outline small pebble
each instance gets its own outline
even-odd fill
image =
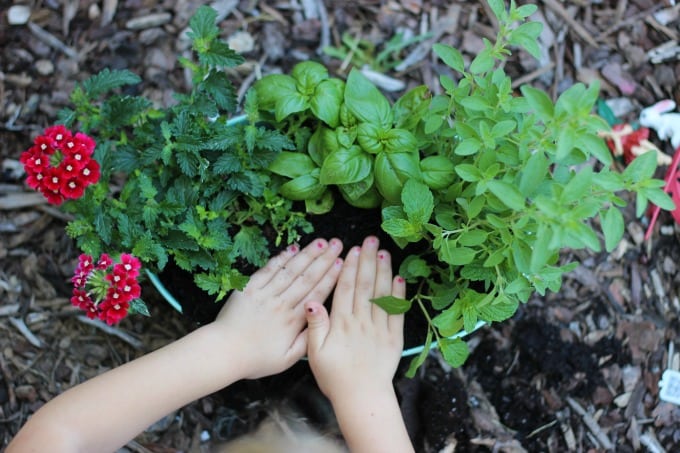
[[[125,28],[132,30],[139,30],[151,28],[166,24],[172,19],[172,14],[165,12],[161,13],[157,13],[151,14],[144,16],[131,19],[125,23]]]
[[[13,5],[8,9],[7,16],[8,23],[11,25],[24,25],[29,21],[31,13],[30,7],[26,5]]]
[[[15,392],[16,396],[19,400],[23,400],[27,401],[32,402],[36,401],[38,397],[38,394],[35,388],[31,385],[20,385],[15,388]]]
[[[145,45],[149,45],[153,43],[162,37],[168,35],[162,28],[150,28],[142,31],[139,35],[139,42]]]
[[[91,3],[88,9],[88,17],[90,20],[94,20],[98,19],[101,15],[101,10],[98,4],[96,3]]]
[[[240,54],[247,53],[254,49],[255,42],[253,36],[249,33],[245,31],[238,31],[229,37],[227,41],[230,48]]]
[[[43,76],[47,76],[53,74],[54,70],[54,64],[49,60],[45,59],[41,59],[35,62],[35,66],[36,70],[39,74]]]

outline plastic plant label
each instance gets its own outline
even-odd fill
[[[659,396],[661,400],[675,404],[680,406],[680,372],[673,370],[665,370],[659,385],[661,389]]]

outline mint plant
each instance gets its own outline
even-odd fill
[[[609,125],[591,112],[598,97],[598,85],[574,85],[553,102],[545,92],[527,85],[514,92],[511,78],[502,70],[512,47],[521,47],[536,57],[541,24],[525,21],[537,8],[531,5],[505,7],[503,0],[488,1],[500,25],[495,43],[485,40],[485,47],[467,66],[459,50],[439,43],[432,49],[451,72],[439,76],[443,94],[435,96],[423,85],[407,92],[393,104],[355,69],[345,81],[330,77],[322,65],[312,62],[299,63],[289,75],[268,75],[255,85],[261,116],[295,143],[295,150],[278,153],[269,169],[285,179],[280,192],[289,199],[304,200],[310,214],[331,210],[336,191],[355,207],[381,209],[382,227],[400,247],[416,242],[422,251],[408,256],[398,271],[415,289],[408,301],[387,297],[374,301],[393,313],[405,312],[415,303],[428,319],[427,343],[435,340],[445,359],[455,367],[463,363],[469,353],[465,342],[448,338],[464,329],[471,332],[479,320],[497,322],[511,317],[533,292],[558,291],[563,274],[579,264],[558,261],[564,248],[602,250],[598,229],[603,233],[605,250],[612,251],[624,233],[624,220],[620,210],[627,202],[617,194],[625,190],[636,194],[637,216],[643,215],[649,200],[667,210],[674,205],[661,188],[664,182],[653,178],[656,162],[652,152],[638,157],[622,174],[611,170],[612,157],[598,133]],[[411,363],[411,376],[427,356],[427,348]]]
[[[128,71],[102,71],[77,86],[70,97],[74,107],[61,112],[60,119],[63,124],[96,137],[95,160],[101,165],[101,178],[78,198],[64,203],[64,209],[75,216],[66,229],[87,255],[128,251],[141,260],[145,267],[158,271],[172,258],[180,268],[193,273],[198,286],[221,300],[231,289],[242,289],[247,280],[236,264],[264,265],[272,246],[263,233],[265,225],[273,230],[273,243],[293,242],[300,233],[311,228],[303,213],[294,211],[290,200],[282,197],[267,168],[280,151],[294,148],[293,142],[283,134],[255,124],[257,117],[252,95],[246,99],[244,110],[252,120],[233,125],[227,120],[236,107],[235,91],[223,69],[239,65],[244,60],[218,38],[215,10],[201,6],[189,24],[195,60],[181,58],[179,62],[193,73],[193,87],[189,93],[176,93],[176,105],[160,109],[143,97],[126,94],[125,87],[139,83],[141,78]]]

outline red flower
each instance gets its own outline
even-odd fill
[[[79,272],[75,272],[77,273],[71,278],[71,281],[76,288],[81,288],[85,287],[87,281],[88,273]]]
[[[75,140],[77,144],[77,150],[83,153],[86,157],[91,157],[94,152],[96,146],[96,142],[89,136],[78,131],[75,136]]]
[[[141,288],[137,280],[141,263],[139,259],[129,254],[122,254],[118,263],[114,263],[109,254],[102,254],[96,262],[90,255],[81,254],[78,259],[78,263],[72,280],[74,287],[71,303],[86,311],[88,316],[92,319],[98,317],[110,325],[118,322],[126,316],[129,310],[130,302],[141,296]]]
[[[113,262],[109,255],[105,253],[103,253],[100,257],[96,265],[96,269],[104,270],[111,266]]]
[[[40,189],[40,191],[50,204],[57,206],[61,204],[64,200],[64,198],[61,194],[59,190],[50,190],[44,187]]]
[[[44,171],[36,171],[28,174],[26,181],[27,185],[33,189],[38,190],[44,185],[43,181],[45,177]]]
[[[74,289],[71,299],[71,304],[80,308],[85,311],[88,318],[93,319],[97,317],[98,311],[96,306],[90,297],[86,292],[82,290]]]
[[[81,254],[78,258],[77,272],[83,272],[88,273],[94,269],[94,264],[93,257],[89,255],[85,254]]]
[[[120,258],[120,264],[126,273],[127,277],[137,277],[139,274],[139,270],[141,267],[141,263],[138,258],[134,257],[133,255],[127,254],[122,254]]]
[[[47,189],[53,191],[60,191],[62,183],[62,177],[60,169],[52,167],[45,170],[45,177],[43,180],[43,186]]]
[[[129,301],[115,301],[107,299],[99,305],[99,319],[103,320],[109,325],[117,323],[127,315],[129,308]]]
[[[36,138],[32,147],[21,154],[20,161],[24,166],[27,176],[27,185],[32,188],[41,192],[47,199],[49,203],[58,205],[66,199],[81,198],[87,186],[98,182],[100,175],[100,168],[98,163],[92,159],[96,144],[92,138],[82,133],[73,134],[61,124],[46,129],[43,135]]]
[[[80,179],[86,186],[95,183],[99,180],[100,176],[100,167],[97,161],[92,159],[81,169],[80,174]]]
[[[141,287],[134,278],[130,278],[117,286],[118,290],[129,300],[135,299],[141,296]]]
[[[57,145],[68,139],[72,138],[71,132],[62,125],[56,125],[48,128],[44,130],[44,136],[48,137]]]

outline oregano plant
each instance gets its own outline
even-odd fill
[[[312,62],[299,63],[289,75],[267,75],[255,85],[261,115],[297,144],[295,150],[279,153],[269,168],[286,180],[281,193],[292,199],[305,201],[309,213],[332,210],[334,194],[339,194],[355,207],[381,209],[382,227],[400,247],[415,243],[419,252],[407,256],[398,271],[415,288],[408,300],[386,297],[374,301],[390,312],[401,314],[416,304],[428,320],[427,343],[435,341],[447,361],[456,367],[463,363],[469,352],[463,340],[451,338],[463,330],[472,331],[479,322],[499,322],[511,317],[533,292],[558,291],[564,274],[579,264],[559,262],[561,249],[583,249],[612,251],[622,237],[624,228],[622,191],[635,192],[638,217],[643,214],[649,201],[668,209],[673,204],[661,189],[663,182],[653,178],[656,165],[654,153],[641,155],[622,174],[613,170],[611,154],[598,134],[609,126],[592,112],[600,91],[598,85],[575,84],[554,101],[543,91],[525,84],[516,92],[503,67],[512,49],[520,47],[537,57],[541,24],[525,20],[537,9],[534,5],[506,6],[502,0],[490,0],[489,4],[499,23],[496,41],[484,40],[484,48],[468,65],[457,48],[435,43],[433,51],[449,70],[439,77],[442,94],[435,95],[425,86],[414,88],[392,103],[355,68],[344,81],[330,76],[322,65]],[[427,348],[413,360],[409,373],[413,374],[427,356]]]

